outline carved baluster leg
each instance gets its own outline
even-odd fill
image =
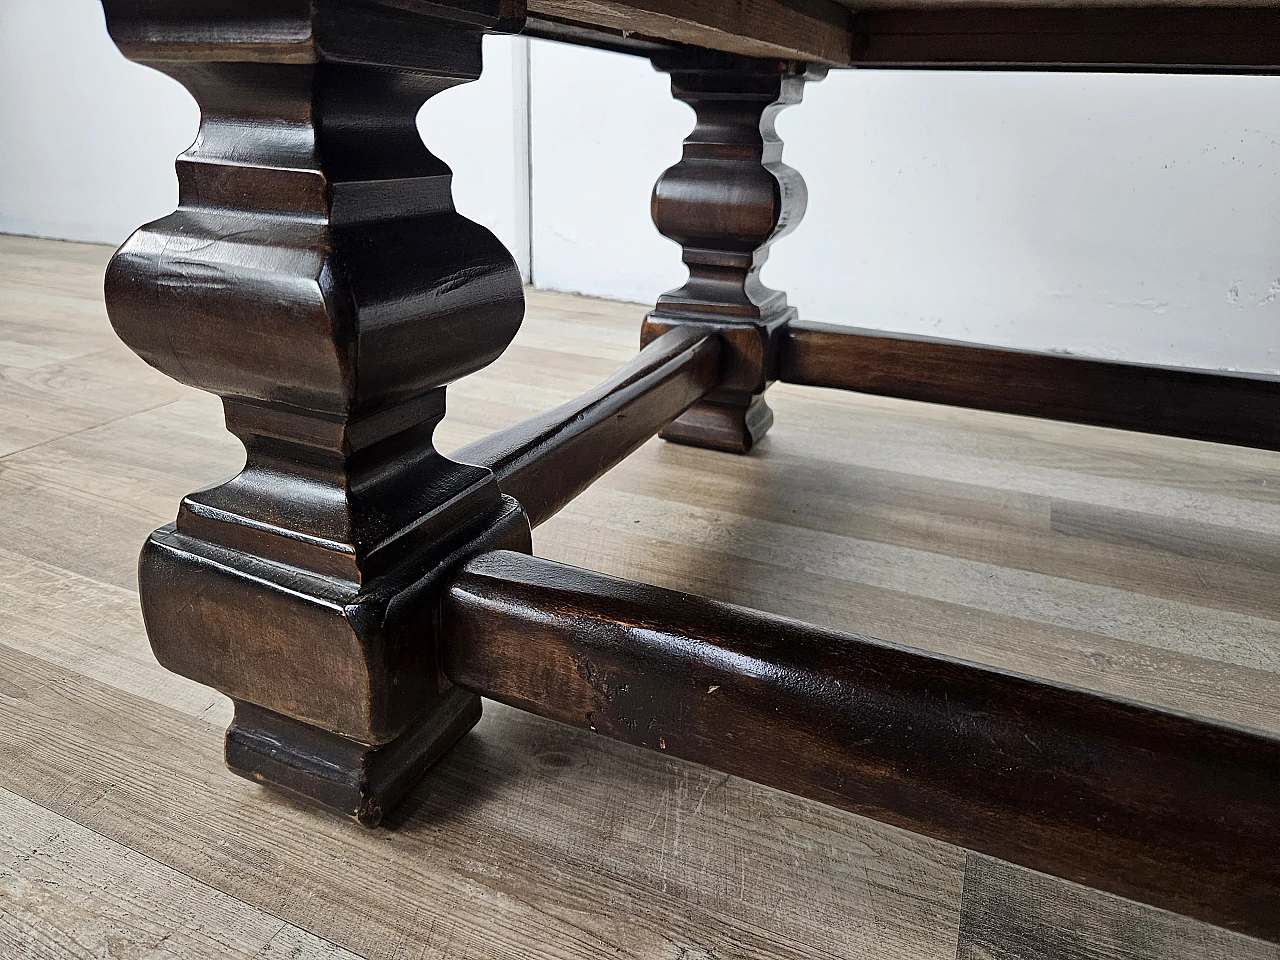
[[[502,545],[528,551],[529,526],[518,504],[501,496],[489,471],[452,462],[434,451],[431,435],[444,413],[444,385],[493,361],[512,339],[524,315],[520,273],[492,233],[454,212],[448,167],[422,147],[414,117],[426,98],[480,75],[482,30],[502,26],[498,1],[427,5],[437,19],[353,0],[104,0],[113,37],[127,55],[175,77],[195,95],[204,114],[198,140],[177,162],[182,202],[175,214],[142,228],[115,256],[107,276],[107,307],[118,334],[142,357],[172,377],[223,396],[228,429],[245,443],[247,464],[236,478],[186,497],[174,524],[155,532],[144,548],[138,576],[147,629],[157,658],[168,668],[225,692],[235,701],[236,718],[227,735],[227,764],[243,775],[290,789],[368,823],[376,821],[479,716],[479,700],[442,680],[431,636],[438,580],[461,556]]]
[[[764,287],[759,276],[773,241],[794,229],[804,214],[807,196],[801,175],[781,162],[782,145],[773,126],[778,112],[801,99],[804,82],[823,78],[826,69],[777,61],[758,61],[707,54],[655,58],[655,68],[671,74],[673,95],[696,110],[696,127],[685,141],[682,160],[663,174],[653,192],[653,220],[662,234],[681,244],[690,279],[683,287],[664,294],[645,321],[642,340],[645,344],[678,324],[695,324],[719,329],[727,346],[723,385],[661,432],[667,440],[741,453],[748,452],[770,427],[773,416],[762,395],[773,378],[778,333],[795,315],[784,293]]]

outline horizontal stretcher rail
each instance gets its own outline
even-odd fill
[[[787,330],[780,348],[778,379],[791,383],[836,388],[872,394],[1280,451],[1280,378],[1093,360],[821,324],[796,323]]]
[[[478,440],[449,454],[452,459],[493,469],[501,490],[521,503],[534,527],[544,522],[719,383],[721,368],[721,344],[717,333],[685,327],[672,330],[644,348],[633,360],[597,387],[569,403]]]
[[[675,755],[1019,864],[1261,937],[1280,941],[1280,737],[648,586],[515,553],[493,552],[474,558],[453,580],[441,608],[443,671],[458,686],[545,717]]]

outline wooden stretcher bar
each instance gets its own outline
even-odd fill
[[[692,328],[675,329],[646,346],[639,355],[592,391],[575,400],[454,451],[452,458],[492,469],[502,492],[519,500],[533,527],[547,520],[600,477],[719,383],[721,360],[720,338],[716,333]]]
[[[787,382],[1094,425],[1280,451],[1280,377],[1093,360],[823,324],[793,323],[786,331],[779,351],[778,379]]]
[[[508,551],[477,556],[456,574],[441,600],[441,651],[444,674],[465,689],[548,718],[689,760],[1029,867],[1258,936],[1280,939],[1280,738],[1168,710],[645,585]]]

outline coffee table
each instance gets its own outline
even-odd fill
[[[531,555],[530,532],[651,436],[747,455],[773,423],[765,390],[776,380],[1280,450],[1280,378],[1082,360],[808,323],[758,276],[771,244],[799,223],[807,201],[802,177],[783,163],[773,117],[831,69],[884,67],[1274,72],[1280,64],[1280,8],[1274,3],[1127,3],[930,0],[362,0],[103,0],[112,37],[128,57],[174,76],[199,100],[204,118],[197,142],[177,160],[181,202],[175,214],[141,228],[114,257],[105,288],[112,325],[138,355],[175,378],[223,397],[228,429],[245,443],[247,466],[227,483],[191,494],[143,547],[139,583],[148,633],[161,664],[226,693],[237,705],[225,750],[231,768],[374,825],[479,718],[481,696],[713,767],[1075,881],[1269,939],[1280,940],[1280,741],[1273,735],[540,560]],[[449,383],[492,362],[512,339],[524,315],[520,271],[496,237],[453,210],[449,169],[420,142],[414,118],[425,99],[480,76],[483,35],[523,33],[649,57],[698,116],[681,161],[661,176],[652,196],[655,226],[683,247],[689,282],[657,298],[635,360],[583,398],[442,457],[431,444]]]

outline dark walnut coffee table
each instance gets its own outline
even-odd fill
[[[807,200],[801,175],[783,164],[773,118],[830,69],[857,67],[1084,69],[1272,73],[1280,63],[1280,9],[1276,4],[771,0],[252,0],[103,0],[113,38],[127,56],[178,79],[203,107],[201,134],[179,161],[180,208],[127,241],[107,272],[107,307],[118,334],[151,365],[224,399],[228,429],[245,443],[248,465],[230,482],[192,494],[144,547],[139,578],[148,634],[164,666],[227,693],[237,705],[225,748],[230,767],[373,824],[478,720],[482,696],[632,743],[657,749],[1039,870],[1255,935],[1280,941],[1280,741],[1270,735],[532,558],[529,533],[650,436],[744,454],[771,426],[765,388],[779,380],[1280,450],[1280,380],[1108,363],[808,324],[758,277],[771,243],[799,222]],[[689,282],[657,299],[635,359],[589,395],[444,458],[432,446],[449,383],[492,362],[514,337],[525,309],[518,267],[494,235],[453,210],[450,170],[421,144],[414,118],[425,99],[481,75],[481,38],[488,32],[528,34],[649,57],[698,116],[681,161],[659,179],[652,201],[657,229],[683,246]]]

